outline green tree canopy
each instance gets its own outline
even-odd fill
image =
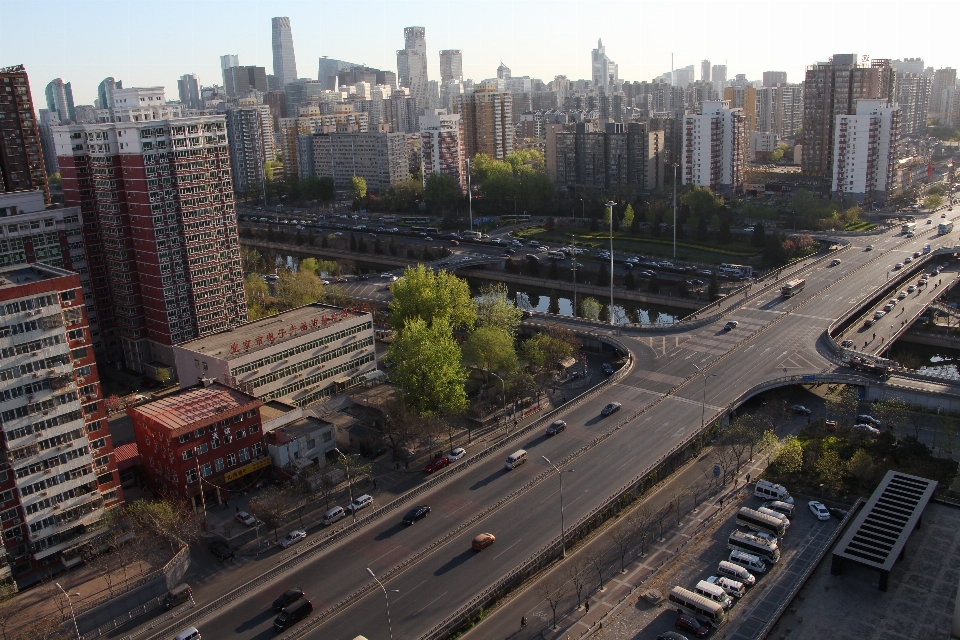
[[[504,375],[511,373],[517,368],[517,356],[512,335],[497,327],[480,327],[471,333],[464,345],[463,350],[464,360],[484,372],[485,376],[491,371]]]
[[[365,179],[360,176],[352,176],[350,182],[351,191],[355,199],[360,200],[367,196],[367,185]]]
[[[708,188],[694,186],[691,190],[683,195],[680,199],[681,203],[687,205],[690,209],[691,213],[694,217],[706,219],[706,217],[713,215],[719,207],[719,203],[717,199]]]
[[[442,207],[447,206],[454,202],[460,194],[459,184],[457,183],[456,179],[449,175],[435,172],[426,179],[423,191],[425,199],[429,202],[436,203]]]
[[[316,274],[307,270],[301,270],[295,273],[284,270],[280,272],[280,280],[275,285],[275,292],[278,305],[283,310],[294,308],[319,301],[323,295],[323,286]]]
[[[419,416],[428,416],[437,413],[459,413],[467,407],[467,399],[464,387],[466,372],[462,365],[462,352],[453,336],[447,316],[437,315],[429,325],[421,316],[408,316],[403,329],[390,344],[389,355],[396,364],[390,377],[401,390],[404,403]]]
[[[410,319],[419,317],[431,325],[442,319],[449,327],[470,329],[475,325],[477,318],[477,309],[471,296],[467,282],[446,271],[435,272],[421,264],[414,267],[408,267],[401,279],[392,285],[393,300],[390,304],[390,323],[395,332],[402,332]]]
[[[584,318],[595,321],[599,319],[601,307],[600,303],[595,299],[591,297],[581,300],[581,316]]]
[[[778,469],[784,473],[797,473],[802,469],[803,463],[803,445],[795,435],[789,435],[782,441],[775,459],[775,463]]]
[[[490,283],[483,286],[479,295],[476,300],[477,322],[480,327],[492,327],[500,329],[512,336],[516,335],[517,329],[522,318],[522,310],[509,298],[508,286],[504,283]]]
[[[632,227],[635,217],[635,213],[633,208],[631,204],[628,204],[625,209],[623,214],[622,225],[625,227]]]

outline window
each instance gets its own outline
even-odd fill
[[[194,453],[192,449],[187,449],[183,451],[181,455],[183,460],[189,460],[193,458]]]
[[[239,458],[241,462],[244,462],[249,460],[250,459],[249,450],[246,448],[242,448],[239,452]]]
[[[200,428],[196,430],[195,429],[194,436],[198,438],[204,435],[205,434],[205,430],[204,428]]]
[[[236,458],[235,454],[231,453],[227,455],[227,466],[231,467],[236,465]]]
[[[205,464],[201,465],[201,477],[207,477],[213,474],[210,462]]]
[[[262,447],[261,443],[256,443],[252,445],[252,453],[255,458],[259,458],[262,454]]]
[[[245,437],[246,433],[245,429],[237,429],[235,432],[235,439],[239,440]]]
[[[192,483],[197,481],[197,474],[195,469],[188,469],[185,473],[186,483]]]
[[[182,444],[190,440],[191,436],[188,432],[179,436],[179,442]]]
[[[214,466],[217,472],[222,471],[224,468],[224,463],[223,458],[217,458],[214,462]]]
[[[206,453],[208,449],[208,447],[206,443],[200,443],[196,448],[196,454],[198,455],[202,455]]]

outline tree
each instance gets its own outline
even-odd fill
[[[691,214],[695,217],[703,220],[715,213],[719,205],[717,200],[708,188],[693,186],[692,189],[680,197],[680,202],[689,207]]]
[[[245,245],[241,245],[241,262],[245,274],[256,273],[261,273],[266,270],[266,264],[260,252],[256,249]]]
[[[367,196],[367,184],[364,178],[359,176],[352,176],[350,182],[350,188],[355,200],[361,200]]]
[[[732,239],[730,224],[728,220],[724,219],[720,221],[719,229],[717,235],[717,241],[722,244],[728,244]]]
[[[104,404],[105,408],[108,413],[114,413],[121,410],[123,406],[123,401],[116,395],[114,394],[109,396],[104,399]]]
[[[275,537],[275,542],[278,541],[278,528],[284,523],[286,514],[291,510],[291,502],[287,493],[272,485],[263,490],[257,495],[249,500],[248,509],[253,516],[264,523],[268,527],[272,529]]]
[[[485,381],[489,380],[489,372],[508,374],[515,370],[517,366],[517,357],[513,337],[505,331],[496,327],[480,327],[471,333],[464,345],[463,350],[464,360],[484,372]]]
[[[775,459],[775,463],[778,469],[784,473],[800,473],[803,463],[803,445],[795,435],[789,435],[781,443],[779,450]]]
[[[441,207],[446,207],[455,201],[460,192],[459,186],[455,178],[450,175],[434,172],[427,179],[424,186],[424,197],[427,201],[436,203]]]
[[[864,449],[858,449],[853,456],[847,463],[847,470],[852,476],[858,480],[861,490],[872,479],[875,471],[875,465],[872,457]]]
[[[355,236],[355,234],[351,233],[350,236],[349,247],[351,251],[356,251],[357,249],[357,240]]]
[[[551,314],[558,315],[560,312],[559,302],[559,298],[555,291],[551,290],[547,312]]]
[[[545,580],[538,585],[538,593],[542,599],[546,601],[550,607],[553,613],[553,628],[557,629],[557,608],[562,600],[566,597],[567,593],[566,583],[561,582],[556,582]]]
[[[628,521],[634,532],[634,534],[640,545],[640,555],[643,556],[645,552],[645,545],[649,532],[652,511],[650,505],[644,502],[639,505],[628,517]]]
[[[839,424],[852,423],[859,404],[859,399],[855,388],[851,386],[843,386],[836,392],[825,397],[826,403],[827,415],[837,418]]]
[[[702,242],[708,240],[708,233],[707,222],[705,217],[699,217],[695,233],[695,239]]]
[[[768,237],[763,256],[763,263],[773,267],[785,265],[788,260],[788,256],[783,239],[778,231],[774,229]]]
[[[627,523],[620,523],[611,530],[610,536],[619,551],[620,563],[620,572],[625,573],[625,557],[631,546],[633,531],[627,525]]]
[[[778,457],[781,444],[780,440],[772,429],[768,429],[763,434],[757,446],[758,450],[766,456],[766,461],[768,466]]]
[[[876,416],[886,428],[895,432],[906,429],[909,423],[910,415],[909,405],[898,398],[895,398],[874,403],[872,409]]]
[[[596,286],[608,287],[610,284],[610,274],[608,270],[606,261],[602,261],[600,265],[600,269],[597,274],[596,282]]]
[[[631,204],[627,204],[627,205],[624,211],[623,216],[621,223],[624,227],[629,227],[632,231],[632,226],[635,219],[635,213],[633,208]]]
[[[739,472],[744,461],[744,456],[754,437],[754,431],[748,423],[738,418],[723,432],[723,443],[727,445],[730,451],[735,474]]]
[[[628,270],[624,278],[624,287],[629,290],[633,290],[636,289],[636,282],[632,270]]]
[[[163,540],[169,544],[171,553],[175,553],[181,547],[197,541],[201,536],[200,522],[198,516],[190,506],[186,500],[172,499],[149,501],[141,499],[127,506],[126,513],[132,525],[143,534]]]
[[[763,224],[758,222],[754,226],[754,230],[751,242],[752,245],[756,247],[761,248],[765,246],[767,242],[765,228]]]
[[[477,309],[469,289],[467,282],[446,271],[435,272],[421,264],[414,267],[408,267],[401,278],[392,287],[393,299],[390,304],[390,323],[395,333],[402,333],[407,323],[414,318],[419,318],[425,321],[428,326],[441,322],[450,329],[470,329],[475,325],[477,318]]]
[[[567,566],[565,571],[568,581],[577,600],[577,609],[581,608],[582,600],[582,594],[583,590],[586,585],[585,580],[585,574],[587,569],[588,561],[583,558],[579,558]]]
[[[719,279],[716,271],[712,271],[708,287],[708,293],[711,301],[715,299],[719,295],[720,289]]]
[[[294,273],[283,270],[280,274],[280,279],[275,285],[276,298],[279,306],[283,310],[295,308],[319,301],[323,296],[323,287],[321,282],[315,274],[309,271],[303,270]]]
[[[835,450],[824,448],[815,466],[815,470],[820,479],[827,484],[831,484],[839,480],[842,475],[844,468],[843,462],[840,459],[838,454]]]
[[[388,248],[389,254],[392,256],[397,256],[399,250],[398,245],[396,241],[396,238],[392,236],[389,243]]]
[[[929,210],[933,210],[943,205],[944,199],[941,195],[932,194],[925,197],[923,201],[923,208]]]
[[[462,357],[461,349],[453,337],[448,316],[439,315],[434,317],[431,326],[421,316],[408,316],[402,329],[390,344],[389,355],[396,365],[391,376],[394,382],[401,390],[404,403],[420,416],[428,416],[437,413],[459,413],[468,406],[464,385],[467,375],[461,363]]]
[[[357,243],[357,251],[361,253],[368,253],[368,246],[365,237],[361,236]]]
[[[603,304],[600,308],[598,319],[599,322],[605,323],[609,322],[610,318],[610,310],[609,305]]]
[[[593,550],[588,552],[587,558],[593,569],[597,572],[598,578],[598,591],[604,591],[604,576],[603,571],[604,569],[605,555],[604,551],[597,546]]]
[[[601,307],[600,303],[595,299],[591,297],[581,300],[581,317],[591,320],[596,321],[599,319]]]
[[[659,278],[655,274],[653,277],[649,278],[647,286],[648,292],[655,294],[659,294],[661,287]]]
[[[512,336],[516,335],[522,316],[523,312],[509,297],[508,287],[504,282],[483,285],[476,300],[476,313],[478,327],[491,327],[500,329]]]

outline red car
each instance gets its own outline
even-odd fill
[[[449,464],[449,459],[444,456],[435,459],[431,462],[425,466],[424,471],[429,474],[441,469]]]
[[[679,629],[692,633],[698,637],[704,637],[708,635],[711,629],[698,621],[694,616],[687,614],[682,614],[675,620],[675,626]]]

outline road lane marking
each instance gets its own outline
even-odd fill
[[[418,616],[421,613],[428,607],[447,594],[446,590],[443,594],[441,594],[436,598],[427,604],[415,613],[414,612],[414,617]]]

